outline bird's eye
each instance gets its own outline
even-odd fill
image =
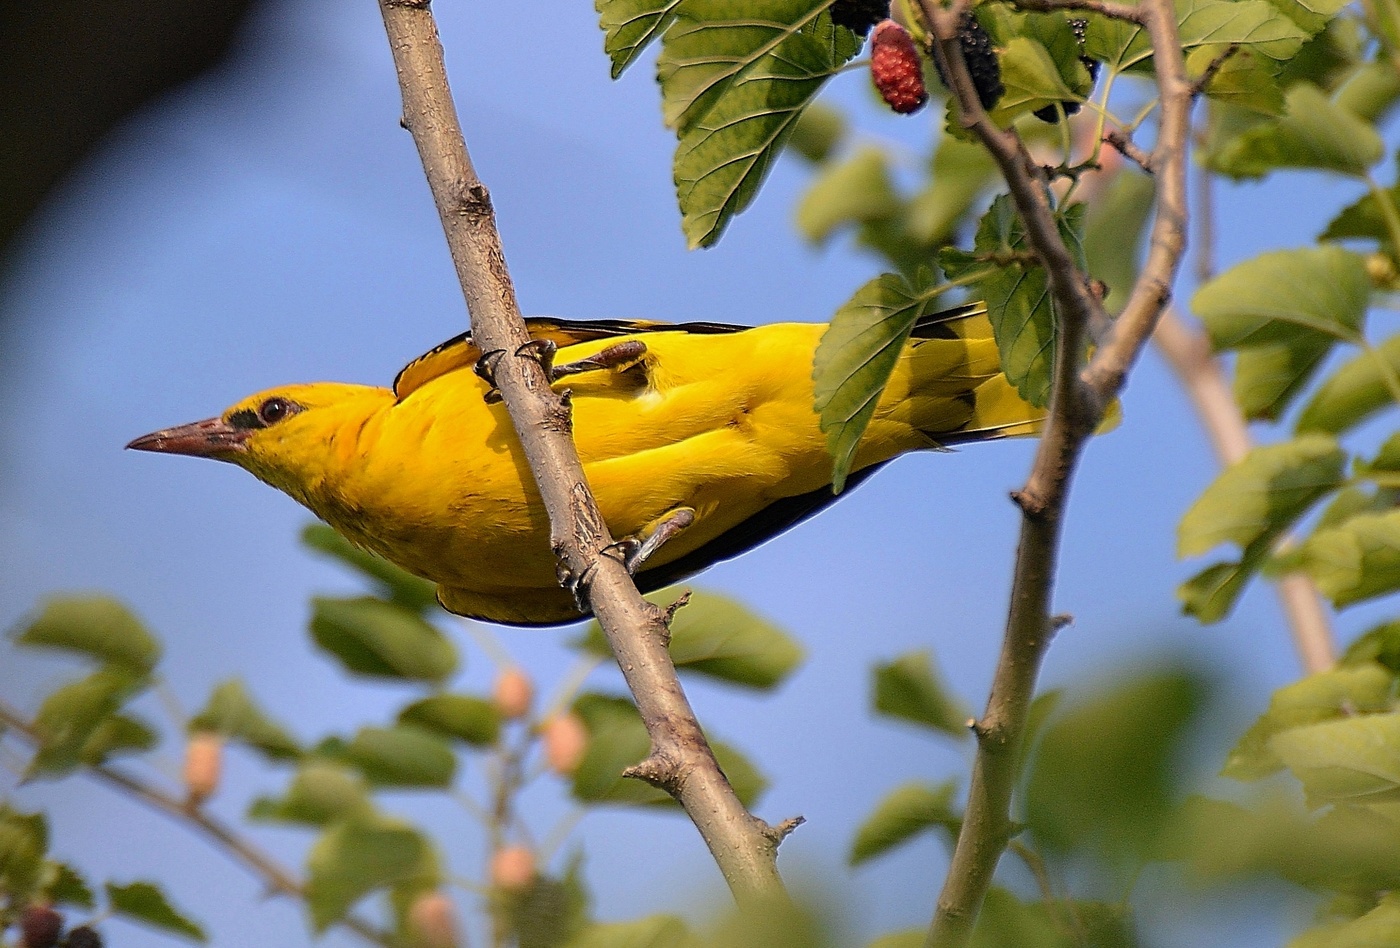
[[[258,417],[266,425],[272,425],[297,412],[301,408],[285,398],[274,396],[263,402],[258,411]]]

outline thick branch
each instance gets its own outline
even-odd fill
[[[1118,391],[1164,306],[1185,243],[1185,150],[1191,100],[1171,0],[1144,0],[1137,10],[1152,39],[1162,106],[1161,126],[1150,161],[1159,178],[1156,219],[1148,258],[1125,312],[1082,376],[1077,367],[1086,346],[1088,327],[1106,322],[1106,316],[1059,234],[1049,200],[1048,183],[1015,131],[998,129],[980,105],[955,36],[959,9],[943,10],[930,0],[920,0],[922,12],[938,40],[933,51],[954,95],[960,121],[975,134],[996,160],[1027,232],[1028,243],[1044,265],[1057,313],[1056,363],[1047,423],[1026,486],[1014,496],[1023,512],[1006,632],[986,710],[975,729],[979,740],[963,823],[926,943],[937,948],[967,945],[999,860],[1015,829],[1010,818],[1011,796],[1035,682],[1054,628],[1050,610],[1063,519],[1072,475],[1085,442]]]
[[[437,206],[470,313],[474,337],[481,349],[517,355],[500,359],[494,373],[550,520],[552,545],[566,575],[579,579],[616,657],[652,740],[651,754],[637,772],[673,794],[696,825],[737,899],[745,902],[785,896],[776,865],[777,833],[745,810],[719,768],[685,696],[666,647],[667,631],[664,613],[642,599],[621,561],[605,552],[614,542],[596,507],[570,436],[571,421],[567,403],[554,393],[539,361],[522,353],[528,337],[506,266],[489,196],[471,165],[447,82],[441,46],[427,0],[379,0],[404,100],[403,123],[413,135]]]
[[[1246,422],[1235,401],[1224,373],[1203,335],[1188,328],[1169,307],[1159,320],[1153,339],[1159,350],[1176,373],[1192,402],[1222,465],[1230,465],[1244,457],[1253,446]],[[1336,648],[1329,618],[1314,584],[1305,573],[1284,574],[1274,585],[1289,623],[1295,648],[1306,671],[1313,674],[1331,668],[1336,662]]]
[[[163,814],[195,829],[248,869],[273,892],[305,899],[304,886],[295,876],[232,829],[203,810],[120,769],[101,764],[84,768],[86,773]],[[39,746],[40,738],[30,722],[15,708],[0,701],[0,733],[8,731],[17,735],[33,746]],[[338,923],[373,944],[388,946],[396,944],[393,935],[359,918],[348,916]]]

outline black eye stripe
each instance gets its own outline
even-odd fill
[[[235,429],[244,430],[250,430],[264,428],[265,424],[252,409],[241,409],[231,414],[228,419],[228,424]]]

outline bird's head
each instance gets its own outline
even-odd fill
[[[306,502],[306,488],[325,477],[335,454],[339,432],[347,430],[357,432],[376,407],[393,398],[385,389],[336,383],[311,383],[267,390],[243,399],[226,409],[220,416],[157,431],[137,438],[127,445],[128,449],[210,458],[236,464],[266,482]]]

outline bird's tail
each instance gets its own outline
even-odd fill
[[[999,438],[1031,435],[1040,432],[1047,411],[1024,400],[1002,371],[998,350],[986,313],[985,304],[978,302],[926,316],[917,322],[887,388],[881,407],[889,406],[888,420],[904,423],[926,436],[935,446],[946,446]]]

